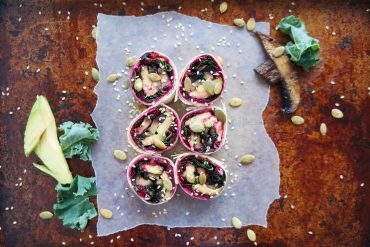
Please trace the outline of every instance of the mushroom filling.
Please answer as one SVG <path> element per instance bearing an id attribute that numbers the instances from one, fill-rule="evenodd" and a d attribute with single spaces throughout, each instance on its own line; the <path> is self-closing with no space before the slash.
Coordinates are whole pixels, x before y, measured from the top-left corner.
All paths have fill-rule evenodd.
<path id="1" fill-rule="evenodd" d="M 138 98 L 149 103 L 154 102 L 158 98 L 169 93 L 169 92 L 174 86 L 174 74 L 173 69 L 170 63 L 169 59 L 155 52 L 148 52 L 141 56 L 139 60 L 139 65 L 134 68 L 132 74 L 131 78 L 131 82 L 134 92 Z"/>
<path id="2" fill-rule="evenodd" d="M 172 196 L 174 188 L 175 183 L 173 170 L 168 161 L 161 158 L 155 157 L 149 157 L 138 161 L 138 162 L 131 167 L 130 174 L 131 181 L 133 189 L 137 194 L 141 198 L 147 202 L 152 203 L 157 203 L 170 200 Z"/>
<path id="3" fill-rule="evenodd" d="M 203 111 L 197 111 L 193 114 L 191 114 L 185 118 L 182 122 L 181 137 L 183 142 L 193 151 L 204 153 L 216 151 L 221 145 L 223 137 L 224 131 L 224 126 L 223 122 L 216 117 L 211 109 L 206 109 Z"/>
<path id="4" fill-rule="evenodd" d="M 223 77 L 222 70 L 217 63 L 212 57 L 208 55 L 204 55 L 195 60 L 189 67 L 182 78 L 180 92 L 185 99 L 189 99 L 193 102 L 203 103 L 207 103 L 217 98 L 221 94 L 223 87 Z"/>
<path id="5" fill-rule="evenodd" d="M 156 106 L 149 112 L 135 123 L 130 131 L 131 138 L 136 145 L 143 149 L 158 151 L 162 150 L 174 145 L 177 138 L 177 130 L 178 128 L 176 118 L 173 113 L 169 108 L 162 106 Z"/>
<path id="6" fill-rule="evenodd" d="M 179 177 L 179 181 L 184 189 L 189 191 L 191 195 L 195 197 L 212 198 L 218 195 L 223 189 L 226 179 L 225 171 L 221 168 L 212 164 L 208 159 L 200 157 L 196 157 L 195 155 L 191 155 L 184 158 L 180 162 L 178 170 Z"/>

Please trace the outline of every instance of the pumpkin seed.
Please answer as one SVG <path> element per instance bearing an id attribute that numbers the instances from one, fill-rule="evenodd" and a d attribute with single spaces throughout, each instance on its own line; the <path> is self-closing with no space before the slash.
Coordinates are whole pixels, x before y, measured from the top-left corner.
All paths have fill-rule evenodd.
<path id="1" fill-rule="evenodd" d="M 219 94 L 221 93 L 222 87 L 222 79 L 220 78 L 216 78 L 218 79 L 213 80 L 214 88 L 214 94 L 218 95 Z"/>
<path id="2" fill-rule="evenodd" d="M 343 118 L 344 115 L 342 111 L 336 108 L 335 108 L 331 110 L 331 114 L 333 117 L 338 119 Z"/>
<path id="3" fill-rule="evenodd" d="M 97 82 L 99 81 L 99 72 L 96 68 L 92 68 L 91 71 L 92 78 Z"/>
<path id="4" fill-rule="evenodd" d="M 255 19 L 254 18 L 250 18 L 247 22 L 246 27 L 247 25 L 247 29 L 250 31 L 253 31 L 255 29 L 256 23 Z"/>
<path id="5" fill-rule="evenodd" d="M 255 242 L 256 240 L 256 235 L 254 231 L 250 229 L 248 229 L 247 232 L 247 236 L 250 241 Z"/>
<path id="6" fill-rule="evenodd" d="M 215 94 L 214 89 L 214 85 L 212 79 L 207 79 L 204 83 L 204 85 L 203 83 L 205 89 L 211 96 Z"/>
<path id="7" fill-rule="evenodd" d="M 246 24 L 243 18 L 236 18 L 238 19 L 234 19 L 233 22 L 236 26 L 240 27 L 244 27 Z"/>
<path id="8" fill-rule="evenodd" d="M 227 2 L 222 2 L 219 7 L 220 13 L 222 14 L 226 12 L 228 8 L 228 6 Z"/>
<path id="9" fill-rule="evenodd" d="M 233 226 L 235 227 L 233 228 L 240 229 L 242 227 L 242 223 L 239 218 L 235 217 L 233 217 L 231 221 Z"/>
<path id="10" fill-rule="evenodd" d="M 100 213 L 103 217 L 107 219 L 111 219 L 113 214 L 112 215 L 112 211 L 108 209 L 100 209 Z"/>
<path id="11" fill-rule="evenodd" d="M 137 61 L 137 56 L 132 56 L 128 58 L 127 57 L 126 64 L 129 68 L 130 67 Z"/>
<path id="12" fill-rule="evenodd" d="M 186 77 L 184 81 L 184 90 L 188 92 L 189 91 L 191 90 L 192 84 L 191 79 L 188 77 Z"/>
<path id="13" fill-rule="evenodd" d="M 214 114 L 216 118 L 224 124 L 226 123 L 226 116 L 225 112 L 221 109 L 220 108 L 216 108 L 214 111 Z"/>
<path id="14" fill-rule="evenodd" d="M 272 55 L 276 58 L 282 56 L 284 54 L 285 48 L 284 46 L 280 46 L 278 47 L 277 47 L 273 50 Z"/>
<path id="15" fill-rule="evenodd" d="M 205 126 L 202 124 L 192 124 L 194 125 L 190 125 L 192 126 L 190 127 L 193 132 L 198 133 L 203 132 L 205 130 Z"/>
<path id="16" fill-rule="evenodd" d="M 47 219 L 51 219 L 53 217 L 53 213 L 49 211 L 44 211 L 40 213 L 39 216 L 40 218 L 45 220 Z"/>
<path id="17" fill-rule="evenodd" d="M 119 79 L 121 77 L 117 74 L 112 74 L 108 76 L 107 79 L 108 82 L 113 82 Z"/>
<path id="18" fill-rule="evenodd" d="M 96 37 L 97 29 L 98 28 L 94 27 L 91 32 L 91 36 L 96 40 Z"/>
<path id="19" fill-rule="evenodd" d="M 170 180 L 168 179 L 163 179 L 163 185 L 165 189 L 165 190 L 170 191 L 172 190 L 172 184 Z"/>
<path id="20" fill-rule="evenodd" d="M 155 73 L 150 73 L 148 76 L 148 77 L 151 81 L 156 82 L 161 80 L 161 76 L 159 74 Z"/>
<path id="21" fill-rule="evenodd" d="M 121 150 L 114 150 L 113 154 L 115 158 L 122 161 L 126 160 L 127 156 L 125 152 Z"/>
<path id="22" fill-rule="evenodd" d="M 296 116 L 296 115 L 291 118 L 292 123 L 296 125 L 300 125 L 304 124 L 304 119 L 300 116 Z"/>
<path id="23" fill-rule="evenodd" d="M 155 136 L 153 139 L 153 143 L 157 148 L 161 149 L 165 149 L 167 146 L 160 140 L 158 136 Z"/>
<path id="24" fill-rule="evenodd" d="M 204 174 L 206 173 L 201 173 L 199 177 L 199 183 L 202 185 L 206 183 L 207 179 L 206 175 Z"/>
<path id="25" fill-rule="evenodd" d="M 127 79 L 123 82 L 122 86 L 124 89 L 128 89 L 130 85 L 130 83 L 129 79 Z"/>
<path id="26" fill-rule="evenodd" d="M 217 56 L 217 59 L 221 66 L 225 65 L 224 64 L 223 58 L 221 56 Z"/>
<path id="27" fill-rule="evenodd" d="M 254 155 L 248 154 L 244 155 L 243 155 L 240 160 L 240 163 L 244 165 L 247 165 L 255 161 L 255 159 L 256 159 Z"/>
<path id="28" fill-rule="evenodd" d="M 238 107 L 242 104 L 242 100 L 239 98 L 233 97 L 235 98 L 230 99 L 229 104 L 230 106 L 234 107 Z"/>
<path id="29" fill-rule="evenodd" d="M 143 87 L 143 83 L 141 79 L 139 78 L 135 80 L 134 87 L 135 91 L 139 92 L 142 91 Z"/>
<path id="30" fill-rule="evenodd" d="M 320 127 L 320 131 L 321 135 L 325 136 L 327 132 L 327 125 L 325 123 L 321 123 Z"/>

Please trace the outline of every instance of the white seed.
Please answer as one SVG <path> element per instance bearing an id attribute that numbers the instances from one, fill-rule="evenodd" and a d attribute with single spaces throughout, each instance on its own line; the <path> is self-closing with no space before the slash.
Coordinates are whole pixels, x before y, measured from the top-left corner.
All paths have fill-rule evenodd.
<path id="1" fill-rule="evenodd" d="M 256 240 L 256 235 L 254 231 L 250 229 L 248 229 L 247 232 L 247 236 L 250 241 L 255 242 Z"/>
<path id="2" fill-rule="evenodd" d="M 92 30 L 91 35 L 95 40 L 96 38 L 97 29 L 95 26 Z"/>
<path id="3" fill-rule="evenodd" d="M 231 221 L 233 226 L 235 227 L 233 228 L 240 229 L 242 227 L 242 223 L 239 218 L 235 217 L 233 217 Z"/>
<path id="4" fill-rule="evenodd" d="M 230 98 L 229 105 L 233 107 L 238 107 L 242 104 L 242 100 L 239 98 L 235 97 L 231 99 Z"/>
<path id="5" fill-rule="evenodd" d="M 111 219 L 113 214 L 112 215 L 112 211 L 108 209 L 102 209 L 101 208 L 100 213 L 103 217 L 107 219 Z"/>
<path id="6" fill-rule="evenodd" d="M 221 14 L 225 13 L 227 11 L 228 7 L 228 6 L 227 2 L 222 2 L 220 5 L 219 9 Z"/>
<path id="7" fill-rule="evenodd" d="M 256 158 L 255 157 L 255 156 L 250 154 L 247 154 L 243 155 L 240 159 L 240 163 L 244 165 L 250 164 L 250 163 L 254 162 Z"/>
<path id="8" fill-rule="evenodd" d="M 121 77 L 117 74 L 112 74 L 108 76 L 107 79 L 108 82 L 113 82 L 120 78 Z"/>
<path id="9" fill-rule="evenodd" d="M 276 48 L 275 48 L 272 53 L 272 55 L 276 58 L 282 56 L 284 54 L 285 48 L 284 46 L 280 46 Z"/>
<path id="10" fill-rule="evenodd" d="M 300 125 L 304 124 L 304 119 L 300 116 L 296 116 L 296 115 L 291 118 L 292 123 L 296 125 Z"/>
<path id="11" fill-rule="evenodd" d="M 96 68 L 92 68 L 91 73 L 93 79 L 97 82 L 99 81 L 99 72 Z"/>
<path id="12" fill-rule="evenodd" d="M 40 213 L 39 216 L 40 218 L 45 220 L 46 219 L 51 219 L 53 217 L 53 213 L 52 213 L 49 211 L 44 211 Z"/>
<path id="13" fill-rule="evenodd" d="M 126 64 L 129 68 L 130 67 L 137 61 L 137 56 L 132 56 L 128 58 L 127 57 Z"/>
<path id="14" fill-rule="evenodd" d="M 121 150 L 114 150 L 113 154 L 116 159 L 124 161 L 125 159 L 126 161 L 127 156 L 125 152 Z"/>
<path id="15" fill-rule="evenodd" d="M 243 18 L 236 18 L 238 19 L 234 19 L 233 22 L 236 26 L 240 27 L 244 27 L 246 24 Z"/>
<path id="16" fill-rule="evenodd" d="M 335 108 L 331 110 L 331 114 L 333 117 L 338 119 L 343 118 L 344 115 L 342 111 L 336 108 Z"/>
<path id="17" fill-rule="evenodd" d="M 321 135 L 325 136 L 327 132 L 327 125 L 325 123 L 321 123 L 320 127 L 320 131 Z"/>
<path id="18" fill-rule="evenodd" d="M 256 23 L 255 19 L 254 18 L 250 18 L 247 22 L 246 27 L 247 25 L 247 29 L 250 31 L 253 31 L 255 29 Z"/>

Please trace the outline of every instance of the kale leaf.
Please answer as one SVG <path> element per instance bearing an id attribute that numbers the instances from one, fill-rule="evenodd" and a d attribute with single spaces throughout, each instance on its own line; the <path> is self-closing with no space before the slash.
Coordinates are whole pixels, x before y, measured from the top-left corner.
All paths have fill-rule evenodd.
<path id="1" fill-rule="evenodd" d="M 314 66 L 319 63 L 320 59 L 317 57 L 319 53 L 320 49 L 319 42 L 317 39 L 311 37 L 306 30 L 304 23 L 299 19 L 293 16 L 287 16 L 281 20 L 276 29 L 288 35 L 292 41 L 288 42 L 285 47 L 285 52 L 289 55 L 290 59 L 298 65 L 302 67 L 306 71 L 310 70 Z"/>
<path id="2" fill-rule="evenodd" d="M 57 217 L 62 220 L 64 225 L 69 227 L 73 229 L 84 230 L 89 220 L 97 216 L 97 212 L 94 206 L 94 204 L 89 201 L 89 196 L 95 196 L 97 192 L 95 181 L 95 177 L 88 178 L 77 175 L 73 180 L 72 184 L 66 185 L 61 185 L 59 182 L 56 187 L 57 195 L 57 201 L 54 205 L 54 211 Z"/>
<path id="3" fill-rule="evenodd" d="M 65 157 L 70 158 L 75 155 L 80 155 L 80 159 L 86 161 L 91 159 L 91 147 L 99 138 L 99 134 L 98 130 L 94 128 L 90 125 L 82 122 L 78 123 L 74 123 L 70 121 L 65 122 L 59 126 L 59 130 L 65 132 L 59 138 L 60 143 Z"/>

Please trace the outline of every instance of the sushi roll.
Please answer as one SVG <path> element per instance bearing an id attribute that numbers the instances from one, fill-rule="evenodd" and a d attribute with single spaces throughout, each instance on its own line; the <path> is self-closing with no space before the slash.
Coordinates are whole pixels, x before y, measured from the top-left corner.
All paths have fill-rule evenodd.
<path id="1" fill-rule="evenodd" d="M 223 190 L 225 186 L 226 180 L 226 173 L 224 168 L 221 162 L 214 158 L 208 156 L 200 155 L 192 153 L 186 153 L 179 156 L 175 164 L 177 176 L 177 180 L 180 186 L 186 193 L 194 198 L 202 200 L 210 200 L 216 198 Z"/>
<path id="2" fill-rule="evenodd" d="M 196 153 L 203 154 L 210 154 L 218 151 L 222 147 L 224 143 L 226 138 L 227 124 L 227 118 L 225 110 L 219 107 L 213 106 L 198 109 L 191 111 L 184 115 L 181 121 L 181 127 L 179 130 L 179 136 L 182 143 L 188 150 Z"/>
<path id="3" fill-rule="evenodd" d="M 225 83 L 224 74 L 222 67 L 215 57 L 210 54 L 202 54 L 194 59 L 187 65 L 182 73 L 179 81 L 178 96 L 183 103 L 188 105 L 199 106 L 208 106 L 214 102 L 219 99 L 225 87 Z"/>
<path id="4" fill-rule="evenodd" d="M 176 188 L 177 184 L 173 162 L 169 159 L 164 157 L 147 155 L 140 155 L 131 161 L 128 167 L 127 174 L 128 183 L 135 194 L 143 201 L 148 204 L 157 205 L 167 202 L 173 197 L 176 192 Z"/>
<path id="5" fill-rule="evenodd" d="M 132 121 L 127 132 L 129 145 L 130 144 L 137 152 L 149 154 L 161 153 L 170 149 L 175 145 L 178 139 L 178 127 L 180 124 L 178 114 L 170 107 L 163 104 L 158 104 L 148 108 L 134 119 Z"/>
<path id="6" fill-rule="evenodd" d="M 153 105 L 157 103 L 169 103 L 175 96 L 177 88 L 177 73 L 174 63 L 165 55 L 158 52 L 150 51 L 152 52 L 146 52 L 142 54 L 132 67 L 131 73 L 129 78 L 130 80 L 130 87 L 136 100 L 140 103 L 146 105 Z"/>

